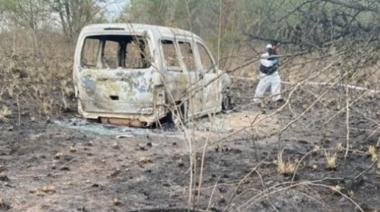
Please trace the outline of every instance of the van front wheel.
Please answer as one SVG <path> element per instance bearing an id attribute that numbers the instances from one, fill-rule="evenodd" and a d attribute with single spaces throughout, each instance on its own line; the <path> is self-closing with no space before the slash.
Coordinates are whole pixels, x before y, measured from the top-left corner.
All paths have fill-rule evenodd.
<path id="1" fill-rule="evenodd" d="M 188 113 L 187 104 L 185 103 L 180 103 L 176 105 L 171 112 L 171 118 L 172 122 L 177 128 L 183 126 L 187 122 L 188 118 Z"/>
<path id="2" fill-rule="evenodd" d="M 232 104 L 231 97 L 229 95 L 225 94 L 224 94 L 222 98 L 222 111 L 227 111 L 232 109 Z"/>

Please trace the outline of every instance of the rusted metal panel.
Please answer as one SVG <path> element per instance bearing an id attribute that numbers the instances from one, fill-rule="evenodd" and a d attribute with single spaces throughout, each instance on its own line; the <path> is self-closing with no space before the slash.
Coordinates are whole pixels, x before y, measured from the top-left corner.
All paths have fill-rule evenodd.
<path id="1" fill-rule="evenodd" d="M 147 123 L 136 119 L 131 119 L 115 118 L 111 118 L 101 117 L 100 119 L 101 123 L 108 124 L 120 125 L 133 127 L 137 127 L 141 128 L 142 127 L 146 127 L 147 125 Z"/>

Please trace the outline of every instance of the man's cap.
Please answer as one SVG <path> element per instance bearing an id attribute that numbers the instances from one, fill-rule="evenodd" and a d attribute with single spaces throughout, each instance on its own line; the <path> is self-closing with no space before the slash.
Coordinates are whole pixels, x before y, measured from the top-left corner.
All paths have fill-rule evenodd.
<path id="1" fill-rule="evenodd" d="M 266 47 L 266 49 L 272 49 L 273 48 L 272 44 L 267 44 Z"/>

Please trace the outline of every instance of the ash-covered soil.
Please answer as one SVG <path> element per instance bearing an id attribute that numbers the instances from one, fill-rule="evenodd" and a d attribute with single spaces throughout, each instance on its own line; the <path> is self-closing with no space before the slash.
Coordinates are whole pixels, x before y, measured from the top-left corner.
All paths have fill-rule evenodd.
<path id="1" fill-rule="evenodd" d="M 378 94 L 364 95 L 352 104 L 349 116 L 349 150 L 346 158 L 347 128 L 346 115 L 335 90 L 314 103 L 320 88 L 299 89 L 285 107 L 271 103 L 262 108 L 250 104 L 255 85 L 245 87 L 237 81 L 235 111 L 203 118 L 183 129 L 135 129 L 105 125 L 85 121 L 69 113 L 47 121 L 32 121 L 23 115 L 19 126 L 17 116 L 13 114 L 11 122 L 0 124 L 0 210 L 9 211 L 135 211 L 151 209 L 155 211 L 187 211 L 187 209 L 217 211 L 380 211 L 380 171 L 376 161 L 369 156 L 368 149 L 371 144 L 379 153 L 379 108 L 380 98 Z M 281 151 L 283 160 L 296 166 L 294 174 L 281 174 L 278 170 Z M 336 168 L 326 169 L 326 154 L 336 154 Z M 352 93 L 353 97 L 363 95 Z"/>

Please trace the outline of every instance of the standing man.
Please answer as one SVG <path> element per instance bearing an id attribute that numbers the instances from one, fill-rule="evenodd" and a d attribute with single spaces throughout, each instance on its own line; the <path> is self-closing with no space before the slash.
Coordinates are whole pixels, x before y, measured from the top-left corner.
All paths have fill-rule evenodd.
<path id="1" fill-rule="evenodd" d="M 272 100 L 276 102 L 282 103 L 284 101 L 281 95 L 281 80 L 277 70 L 279 65 L 279 57 L 277 53 L 277 50 L 279 46 L 279 42 L 275 41 L 270 42 L 272 43 L 266 45 L 266 53 L 261 55 L 260 64 L 260 73 L 259 78 L 260 76 L 259 82 L 256 88 L 254 100 L 255 103 L 261 104 L 263 103 L 262 99 L 265 92 L 269 87 L 271 88 Z"/>

